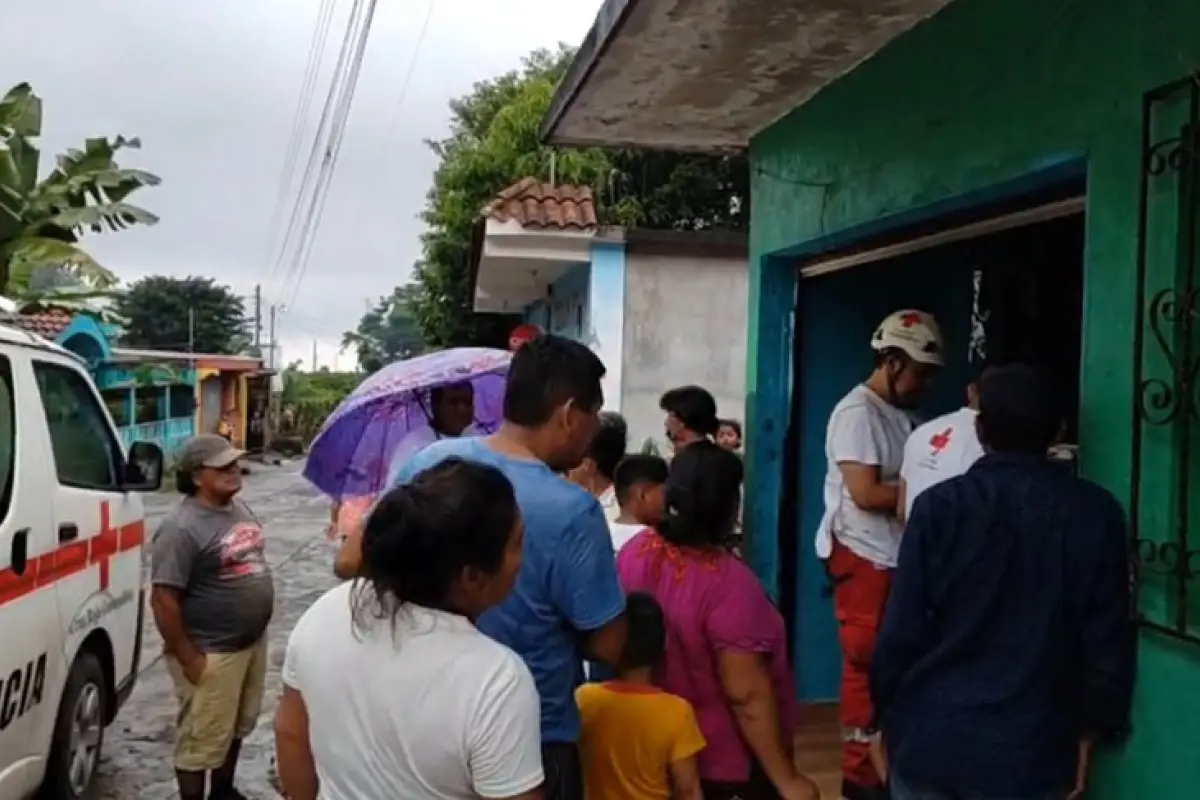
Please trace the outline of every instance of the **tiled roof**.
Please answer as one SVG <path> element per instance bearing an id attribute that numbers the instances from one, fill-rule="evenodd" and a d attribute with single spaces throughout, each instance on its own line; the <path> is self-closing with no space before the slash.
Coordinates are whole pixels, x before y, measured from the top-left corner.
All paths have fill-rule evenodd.
<path id="1" fill-rule="evenodd" d="M 57 309 L 53 309 L 30 314 L 0 314 L 0 323 L 16 327 L 52 340 L 68 327 L 73 318 L 73 314 Z"/>
<path id="2" fill-rule="evenodd" d="M 543 183 L 533 178 L 526 178 L 501 192 L 483 211 L 485 217 L 503 222 L 514 220 L 525 228 L 592 230 L 598 226 L 593 193 L 589 187 Z"/>

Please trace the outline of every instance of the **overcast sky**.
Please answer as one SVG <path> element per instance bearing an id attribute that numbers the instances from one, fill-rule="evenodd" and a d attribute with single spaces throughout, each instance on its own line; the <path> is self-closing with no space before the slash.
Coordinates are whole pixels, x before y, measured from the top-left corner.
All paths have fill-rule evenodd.
<path id="1" fill-rule="evenodd" d="M 27 80 L 44 100 L 43 171 L 53 154 L 90 136 L 140 136 L 144 148 L 123 160 L 161 175 L 162 186 L 138 194 L 136 201 L 163 218 L 155 228 L 89 237 L 85 246 L 126 282 L 151 274 L 212 276 L 247 296 L 270 276 L 270 221 L 320 1 L 313 0 L 4 0 L 4 23 L 0 28 L 0 78 L 6 86 Z M 351 355 L 336 356 L 342 332 L 354 327 L 368 302 L 406 280 L 419 253 L 420 211 L 435 161 L 421 140 L 444 134 L 448 120 L 447 101 L 468 91 L 472 83 L 514 67 L 528 50 L 564 41 L 578 45 L 590 26 L 601 0 L 437 0 L 396 125 L 396 105 L 430 0 L 385 0 L 379 3 L 344 144 L 313 255 L 292 307 L 279 317 L 284 360 L 310 359 L 314 339 L 320 364 L 352 364 Z M 305 157 L 352 0 L 340 0 L 306 139 Z"/>

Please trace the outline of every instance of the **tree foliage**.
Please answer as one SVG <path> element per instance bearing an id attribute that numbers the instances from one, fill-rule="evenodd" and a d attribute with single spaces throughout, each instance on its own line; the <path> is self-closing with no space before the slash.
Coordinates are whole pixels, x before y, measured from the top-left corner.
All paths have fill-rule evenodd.
<path id="1" fill-rule="evenodd" d="M 201 353 L 236 354 L 243 352 L 250 343 L 248 332 L 249 326 L 243 300 L 227 286 L 216 283 L 212 278 L 190 276 L 186 278 L 151 276 L 135 282 L 115 299 L 114 309 L 125 321 L 120 343 L 124 346 L 180 351 L 190 350 Z"/>
<path id="2" fill-rule="evenodd" d="M 381 297 L 373 308 L 364 314 L 355 330 L 346 332 L 343 337 L 342 350 L 354 349 L 361 370 L 370 374 L 395 361 L 410 358 L 420 353 L 423 348 L 421 331 L 412 313 L 411 306 L 412 300 L 419 288 L 414 284 L 406 284 L 395 288 L 391 294 Z"/>
<path id="3" fill-rule="evenodd" d="M 453 346 L 495 337 L 496 331 L 485 331 L 486 316 L 473 314 L 469 287 L 473 228 L 484 206 L 502 190 L 526 177 L 592 187 L 602 224 L 663 229 L 745 229 L 748 221 L 748 172 L 746 158 L 687 154 L 595 149 L 555 150 L 540 143 L 540 126 L 552 100 L 557 83 L 571 62 L 574 50 L 562 45 L 555 51 L 537 50 L 524 59 L 520 68 L 475 85 L 470 93 L 450 103 L 451 123 L 448 137 L 427 143 L 440 159 L 421 219 L 428 225 L 422 241 L 424 258 L 414 267 L 418 287 L 411 308 L 429 346 Z"/>
<path id="4" fill-rule="evenodd" d="M 280 434 L 284 436 L 297 438 L 304 445 L 311 441 L 325 420 L 358 385 L 365 376 L 359 372 L 334 372 L 325 367 L 313 372 L 301 371 L 302 362 L 294 361 L 282 371 L 283 389 L 281 401 L 283 412 Z"/>
<path id="5" fill-rule="evenodd" d="M 76 243 L 85 232 L 119 231 L 134 225 L 152 225 L 158 221 L 155 215 L 127 201 L 141 187 L 158 185 L 159 177 L 145 171 L 120 168 L 114 157 L 120 150 L 140 147 L 139 140 L 120 137 L 87 139 L 82 149 L 72 149 L 57 157 L 55 168 L 43 178 L 38 177 L 40 153 L 35 143 L 42 130 L 42 102 L 28 84 L 18 84 L 0 98 L 0 291 L 9 296 L 27 296 L 35 273 L 48 268 L 64 271 L 91 289 L 106 289 L 116 284 L 116 277 Z"/>

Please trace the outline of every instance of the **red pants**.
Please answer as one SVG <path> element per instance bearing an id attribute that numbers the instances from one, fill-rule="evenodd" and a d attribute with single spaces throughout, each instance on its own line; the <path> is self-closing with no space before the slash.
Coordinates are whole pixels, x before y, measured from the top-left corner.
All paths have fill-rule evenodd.
<path id="1" fill-rule="evenodd" d="M 890 588 L 891 571 L 860 557 L 835 540 L 828 565 L 834 584 L 834 604 L 843 659 L 840 701 L 840 713 L 844 739 L 842 768 L 844 780 L 861 787 L 876 787 L 882 783 L 871 761 L 869 745 L 862 733 L 871 723 L 873 712 L 869 688 L 869 668 L 880 623 Z"/>

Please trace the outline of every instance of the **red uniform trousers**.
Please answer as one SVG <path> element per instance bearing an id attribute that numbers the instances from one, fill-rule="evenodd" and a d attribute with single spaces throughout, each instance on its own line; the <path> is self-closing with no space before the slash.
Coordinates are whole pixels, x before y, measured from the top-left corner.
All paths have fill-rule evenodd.
<path id="1" fill-rule="evenodd" d="M 835 539 L 827 566 L 834 583 L 834 605 L 843 660 L 840 700 L 840 714 L 843 731 L 843 755 L 842 768 L 844 780 L 859 787 L 870 788 L 879 786 L 881 781 L 870 758 L 870 748 L 864 732 L 872 722 L 873 711 L 869 687 L 869 668 L 891 583 L 892 571 L 860 557 Z"/>

